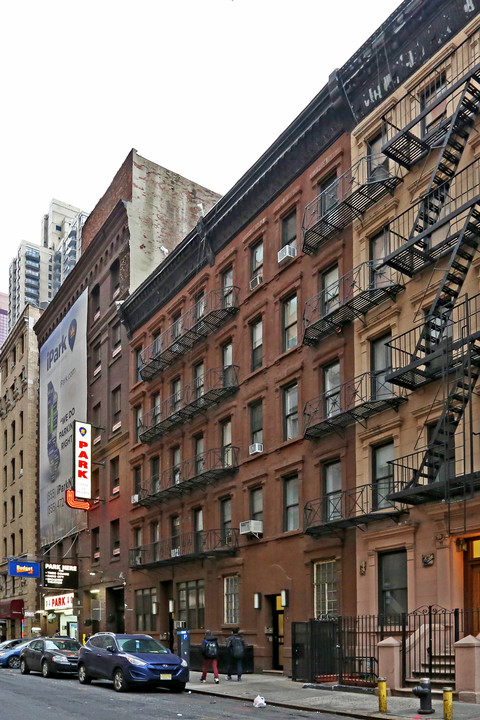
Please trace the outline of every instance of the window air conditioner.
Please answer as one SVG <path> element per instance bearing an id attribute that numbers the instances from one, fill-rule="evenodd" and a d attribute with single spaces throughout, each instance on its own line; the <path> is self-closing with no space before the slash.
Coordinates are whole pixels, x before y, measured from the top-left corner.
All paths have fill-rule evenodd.
<path id="1" fill-rule="evenodd" d="M 297 251 L 295 247 L 291 245 L 285 245 L 278 253 L 278 265 L 285 261 L 296 257 Z"/>
<path id="2" fill-rule="evenodd" d="M 131 497 L 131 503 L 134 504 L 138 503 L 139 499 L 139 494 L 137 493 L 138 494 L 133 494 Z"/>
<path id="3" fill-rule="evenodd" d="M 141 554 L 137 554 L 136 556 L 135 554 L 135 565 L 139 565 L 142 564 L 142 556 Z"/>
<path id="4" fill-rule="evenodd" d="M 186 621 L 182 620 L 175 620 L 174 623 L 174 628 L 177 629 L 186 628 Z"/>
<path id="5" fill-rule="evenodd" d="M 263 283 L 263 275 L 261 274 L 257 274 L 257 275 L 250 279 L 250 290 L 252 291 L 261 284 Z"/>
<path id="6" fill-rule="evenodd" d="M 247 521 L 240 522 L 239 531 L 240 535 L 252 534 L 257 535 L 263 534 L 263 521 L 255 520 L 249 520 Z"/>
<path id="7" fill-rule="evenodd" d="M 251 455 L 264 452 L 263 451 L 263 443 L 254 443 L 249 446 L 249 455 Z"/>
<path id="8" fill-rule="evenodd" d="M 180 548 L 172 548 L 171 551 L 171 557 L 180 557 Z"/>

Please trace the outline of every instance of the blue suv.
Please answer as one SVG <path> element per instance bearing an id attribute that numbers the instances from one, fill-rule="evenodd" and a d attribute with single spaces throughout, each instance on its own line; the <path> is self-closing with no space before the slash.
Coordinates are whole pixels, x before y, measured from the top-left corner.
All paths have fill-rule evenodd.
<path id="1" fill-rule="evenodd" d="M 112 679 L 116 692 L 128 691 L 129 686 L 143 683 L 166 687 L 175 692 L 182 692 L 189 678 L 189 669 L 186 661 L 174 654 L 166 647 L 149 635 L 139 634 L 118 634 L 101 632 L 92 636 L 80 650 L 78 664 L 78 678 L 81 684 L 88 684 L 94 679 Z"/>

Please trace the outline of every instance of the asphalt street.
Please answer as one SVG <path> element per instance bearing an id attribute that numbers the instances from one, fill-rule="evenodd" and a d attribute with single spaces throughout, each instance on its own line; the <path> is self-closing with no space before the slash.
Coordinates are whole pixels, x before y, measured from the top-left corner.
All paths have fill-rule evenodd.
<path id="1" fill-rule="evenodd" d="M 0 669 L 0 716 L 1 720 L 79 720 L 175 720 L 224 720 L 229 717 L 238 720 L 252 720 L 260 718 L 264 720 L 286 720 L 310 718 L 318 713 L 271 706 L 256 709 L 251 701 L 237 700 L 226 697 L 205 695 L 193 693 L 174 694 L 162 689 L 136 689 L 127 693 L 116 693 L 111 682 L 94 682 L 88 686 L 80 685 L 76 677 L 44 678 L 37 674 L 22 676 L 18 670 Z M 321 714 L 325 720 L 339 716 Z"/>

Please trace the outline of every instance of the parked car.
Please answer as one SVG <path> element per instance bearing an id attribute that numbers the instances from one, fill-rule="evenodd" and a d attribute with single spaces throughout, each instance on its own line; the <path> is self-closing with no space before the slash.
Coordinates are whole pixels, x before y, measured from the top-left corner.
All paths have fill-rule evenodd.
<path id="1" fill-rule="evenodd" d="M 172 653 L 169 649 L 149 635 L 141 634 L 129 634 L 97 633 L 90 638 L 80 650 L 78 668 L 78 677 L 81 684 L 88 684 L 93 679 L 108 679 L 113 681 L 115 690 L 119 692 L 126 691 L 131 685 L 148 684 L 165 687 L 175 692 L 182 692 L 189 678 L 188 666 L 185 660 Z"/>
<path id="2" fill-rule="evenodd" d="M 6 650 L 12 648 L 18 644 L 26 641 L 25 640 L 24 638 L 19 638 L 15 639 L 5 640 L 0 643 L 0 651 L 2 650 Z"/>
<path id="3" fill-rule="evenodd" d="M 4 649 L 0 649 L 0 667 L 16 668 L 20 667 L 20 653 L 23 647 L 25 647 L 30 641 L 30 639 L 26 640 L 23 640 L 12 647 Z"/>
<path id="4" fill-rule="evenodd" d="M 79 651 L 82 645 L 75 639 L 55 637 L 51 638 L 45 637 L 33 640 L 23 647 L 20 654 L 20 673 L 27 674 L 31 671 L 39 671 L 45 678 L 62 673 L 77 673 Z"/>

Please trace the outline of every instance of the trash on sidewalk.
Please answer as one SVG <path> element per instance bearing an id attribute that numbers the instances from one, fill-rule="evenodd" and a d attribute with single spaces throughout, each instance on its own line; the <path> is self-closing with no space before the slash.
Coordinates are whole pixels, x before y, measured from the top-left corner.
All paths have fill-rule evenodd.
<path id="1" fill-rule="evenodd" d="M 266 704 L 265 700 L 263 696 L 257 695 L 254 700 L 253 703 L 254 707 L 266 707 Z"/>

